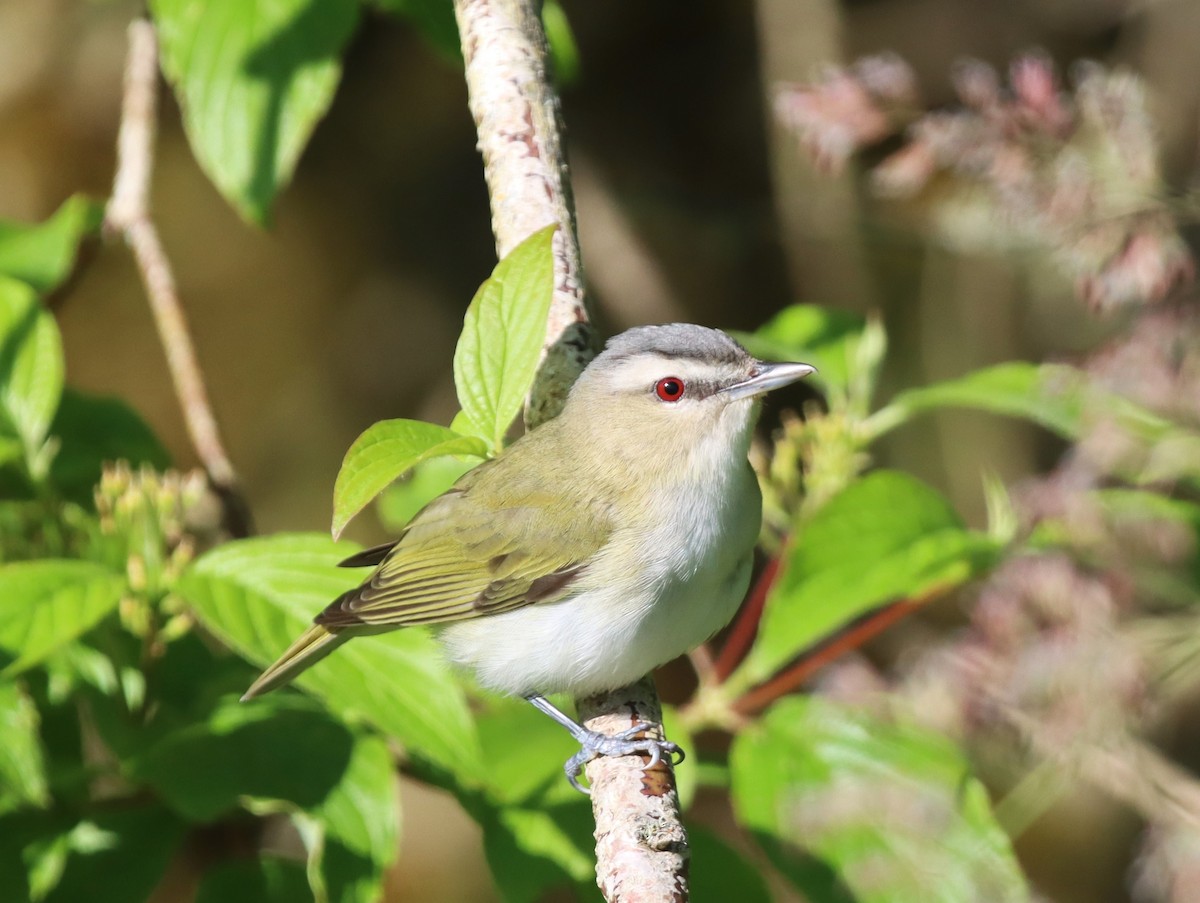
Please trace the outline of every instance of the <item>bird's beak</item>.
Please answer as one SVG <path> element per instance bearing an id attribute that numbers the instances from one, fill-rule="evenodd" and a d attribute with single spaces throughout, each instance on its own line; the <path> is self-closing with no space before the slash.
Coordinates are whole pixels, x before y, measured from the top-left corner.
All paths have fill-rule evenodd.
<path id="1" fill-rule="evenodd" d="M 753 374 L 750 378 L 722 389 L 720 393 L 731 400 L 735 400 L 759 395 L 791 383 L 816 372 L 816 367 L 802 363 L 778 363 L 756 362 Z"/>

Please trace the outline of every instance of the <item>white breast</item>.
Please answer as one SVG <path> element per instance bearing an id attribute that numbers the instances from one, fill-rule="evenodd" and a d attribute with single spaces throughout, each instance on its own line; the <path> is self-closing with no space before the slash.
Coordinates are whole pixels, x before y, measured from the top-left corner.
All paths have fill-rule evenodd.
<path id="1" fill-rule="evenodd" d="M 668 516 L 639 518 L 637 526 L 617 531 L 610 546 L 586 571 L 576 594 L 552 603 L 543 603 L 492 616 L 447 624 L 439 635 L 454 662 L 475 672 L 481 685 L 515 695 L 564 692 L 582 696 L 623 686 L 704 642 L 731 619 L 746 592 L 761 515 L 758 487 L 743 455 L 731 462 L 726 444 L 723 458 L 701 468 L 689 468 L 693 482 L 661 488 L 658 498 L 646 499 L 646 511 L 662 511 Z M 630 573 L 630 562 L 637 562 L 635 575 Z"/>

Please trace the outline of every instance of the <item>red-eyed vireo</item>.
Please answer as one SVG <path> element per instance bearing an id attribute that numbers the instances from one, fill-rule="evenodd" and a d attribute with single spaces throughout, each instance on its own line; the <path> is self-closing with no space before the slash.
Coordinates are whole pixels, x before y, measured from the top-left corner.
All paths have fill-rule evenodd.
<path id="1" fill-rule="evenodd" d="M 525 698 L 568 728 L 583 747 L 565 766 L 572 784 L 585 762 L 598 755 L 649 754 L 652 762 L 679 749 L 669 742 L 634 738 L 644 724 L 611 738 L 588 730 L 550 704 L 543 695 L 562 691 L 580 697 L 625 686 L 708 639 L 731 619 L 746 592 L 761 518 L 761 493 L 746 457 L 761 394 L 815 372 L 809 364 L 758 362 L 725 333 L 693 324 L 633 328 L 613 338 L 577 380 L 560 415 L 517 440 L 500 454 L 471 471 L 414 517 L 398 541 L 352 556 L 343 565 L 376 567 L 364 584 L 333 601 L 309 629 L 247 690 L 246 699 L 278 687 L 352 637 L 420 624 L 432 625 L 454 662 L 474 672 L 482 686 Z"/>

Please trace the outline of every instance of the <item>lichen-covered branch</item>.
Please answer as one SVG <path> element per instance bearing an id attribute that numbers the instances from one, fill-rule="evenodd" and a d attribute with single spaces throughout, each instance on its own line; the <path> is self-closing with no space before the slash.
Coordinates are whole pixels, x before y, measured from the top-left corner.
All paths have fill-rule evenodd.
<path id="1" fill-rule="evenodd" d="M 532 427 L 558 413 L 572 383 L 594 354 L 595 345 L 585 300 L 572 200 L 563 149 L 558 100 L 548 77 L 546 43 L 536 0 L 453 0 L 464 54 L 471 112 L 476 123 L 490 197 L 498 255 L 503 256 L 531 233 L 553 222 L 560 225 L 554 244 L 556 259 L 555 295 L 548 323 L 545 355 L 527 406 L 526 421 Z M 645 758 L 636 756 L 595 760 L 587 766 L 596 823 L 598 884 L 609 903 L 666 903 L 687 900 L 687 838 L 680 816 L 673 771 L 668 763 L 644 773 Z M 647 678 L 632 686 L 577 703 L 581 720 L 590 728 L 613 735 L 639 721 L 654 724 L 661 737 L 661 708 L 651 680 Z"/>
<path id="2" fill-rule="evenodd" d="M 129 45 L 113 193 L 106 210 L 105 230 L 122 236 L 131 249 L 141 276 L 190 439 L 213 487 L 223 502 L 225 526 L 236 537 L 250 534 L 249 510 L 239 488 L 235 472 L 221 440 L 171 268 L 149 210 L 149 185 L 153 170 L 158 84 L 158 52 L 155 28 L 148 20 L 137 19 L 129 26 Z"/>
<path id="3" fill-rule="evenodd" d="M 538 13 L 540 4 L 531 0 L 455 0 L 454 5 L 462 42 L 471 113 L 475 121 L 491 203 L 493 229 L 499 258 L 504 256 L 531 233 L 555 222 L 561 225 L 553 241 L 556 260 L 554 300 L 548 320 L 545 357 L 527 407 L 526 421 L 531 426 L 557 415 L 574 380 L 594 354 L 594 340 L 585 298 L 573 203 L 563 147 L 559 101 L 548 76 L 546 40 Z"/>

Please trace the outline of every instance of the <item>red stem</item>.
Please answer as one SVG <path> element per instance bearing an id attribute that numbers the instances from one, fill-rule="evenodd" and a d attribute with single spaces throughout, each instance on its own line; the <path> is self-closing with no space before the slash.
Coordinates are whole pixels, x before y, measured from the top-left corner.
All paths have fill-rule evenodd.
<path id="1" fill-rule="evenodd" d="M 729 637 L 714 663 L 714 673 L 717 684 L 723 683 L 742 661 L 755 638 L 764 608 L 766 599 L 774 585 L 781 569 L 782 554 L 769 560 L 740 610 Z"/>
<path id="2" fill-rule="evenodd" d="M 733 703 L 732 709 L 739 714 L 748 716 L 759 712 L 780 697 L 796 689 L 827 665 L 849 652 L 859 647 L 940 593 L 932 593 L 917 599 L 905 599 L 880 609 L 845 631 L 832 637 L 828 642 L 815 648 L 786 670 L 778 674 L 763 684 L 749 691 Z"/>

